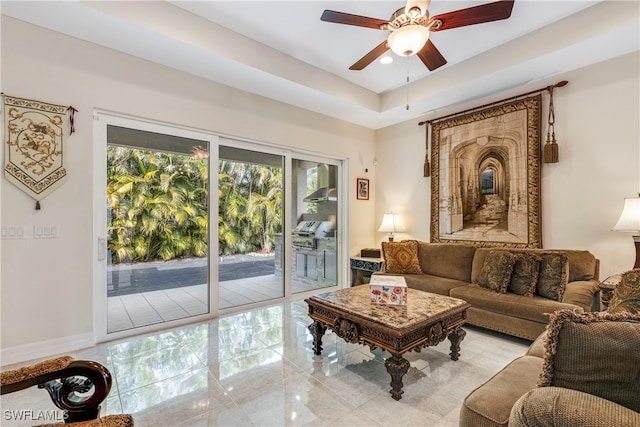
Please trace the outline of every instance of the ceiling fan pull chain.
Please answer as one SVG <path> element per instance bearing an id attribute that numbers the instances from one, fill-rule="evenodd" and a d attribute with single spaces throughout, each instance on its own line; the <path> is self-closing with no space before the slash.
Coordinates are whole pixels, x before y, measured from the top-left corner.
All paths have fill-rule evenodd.
<path id="1" fill-rule="evenodd" d="M 559 158 L 558 145 L 556 141 L 555 134 L 555 129 L 554 125 L 555 121 L 555 117 L 553 101 L 553 90 L 554 86 L 550 86 L 548 89 L 550 97 L 549 105 L 548 128 L 546 141 L 543 150 L 543 159 L 544 163 L 555 163 L 559 162 Z"/>
<path id="2" fill-rule="evenodd" d="M 408 112 L 409 108 L 409 87 L 410 77 L 409 73 L 410 69 L 409 70 L 410 61 L 409 63 L 410 58 L 411 57 L 407 56 L 407 66 L 406 85 L 406 109 Z"/>

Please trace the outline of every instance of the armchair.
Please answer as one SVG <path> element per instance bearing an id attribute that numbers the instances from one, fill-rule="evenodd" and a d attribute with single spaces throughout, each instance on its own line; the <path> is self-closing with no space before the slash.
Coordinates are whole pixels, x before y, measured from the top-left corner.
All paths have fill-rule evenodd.
<path id="1" fill-rule="evenodd" d="M 84 360 L 76 360 L 70 356 L 62 356 L 13 370 L 0 373 L 0 395 L 8 394 L 36 386 L 47 390 L 54 404 L 64 412 L 64 422 L 76 426 L 109 426 L 126 427 L 133 426 L 133 418 L 129 415 L 111 415 L 98 419 L 102 403 L 111 390 L 112 378 L 107 368 L 96 362 Z"/>
<path id="2" fill-rule="evenodd" d="M 640 426 L 640 319 L 640 315 L 628 312 L 610 313 L 605 312 L 587 313 L 578 313 L 571 311 L 556 311 L 549 323 L 545 357 L 537 388 L 532 389 L 517 400 L 511 410 L 508 427 L 551 426 L 559 427 L 604 426 Z"/>

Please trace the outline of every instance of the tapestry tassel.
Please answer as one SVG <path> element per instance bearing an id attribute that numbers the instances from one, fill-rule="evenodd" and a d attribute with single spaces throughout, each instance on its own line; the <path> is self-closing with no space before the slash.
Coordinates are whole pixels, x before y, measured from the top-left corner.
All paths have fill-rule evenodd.
<path id="1" fill-rule="evenodd" d="M 75 131 L 74 118 L 74 113 L 79 111 L 72 106 L 70 106 L 68 107 L 69 115 L 70 133 L 68 134 L 72 135 Z"/>
<path id="2" fill-rule="evenodd" d="M 429 160 L 429 137 L 430 123 L 427 123 L 427 126 L 425 130 L 426 136 L 426 142 L 425 146 L 426 150 L 425 157 L 423 176 L 426 177 L 430 177 L 430 170 L 431 168 Z"/>
<path id="3" fill-rule="evenodd" d="M 36 201 L 35 210 L 39 210 L 41 209 L 40 202 L 38 201 Z"/>
<path id="4" fill-rule="evenodd" d="M 555 140 L 555 138 L 552 139 L 551 144 L 548 135 L 546 142 L 544 146 L 543 155 L 543 159 L 544 163 L 555 163 L 559 162 L 559 154 L 558 145 Z"/>
<path id="5" fill-rule="evenodd" d="M 430 170 L 431 168 L 429 160 L 428 153 L 425 157 L 424 170 L 424 177 L 429 177 L 430 175 Z"/>
<path id="6" fill-rule="evenodd" d="M 548 128 L 546 140 L 543 150 L 543 163 L 555 163 L 559 162 L 559 154 L 558 145 L 556 141 L 555 134 L 555 127 L 554 129 L 555 118 L 553 100 L 553 85 L 548 88 L 550 96 L 549 113 L 548 124 Z"/>

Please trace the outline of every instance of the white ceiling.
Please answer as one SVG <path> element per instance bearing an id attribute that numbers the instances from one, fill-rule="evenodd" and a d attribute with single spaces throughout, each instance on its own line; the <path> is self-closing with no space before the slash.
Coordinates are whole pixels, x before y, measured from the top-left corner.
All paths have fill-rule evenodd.
<path id="1" fill-rule="evenodd" d="M 431 33 L 431 39 L 447 60 L 448 64 L 433 72 L 428 71 L 417 57 L 403 58 L 395 56 L 393 64 L 383 65 L 376 61 L 361 71 L 351 71 L 347 68 L 387 37 L 385 31 L 320 21 L 323 10 L 328 9 L 387 20 L 393 12 L 405 4 L 401 1 L 117 1 L 1 1 L 1 10 L 3 14 L 171 67 L 233 87 L 374 129 L 411 119 L 428 117 L 475 105 L 493 94 L 517 93 L 538 88 L 540 82 L 549 82 L 555 75 L 638 50 L 640 43 L 640 21 L 637 1 L 570 1 L 516 0 L 511 17 L 506 20 Z M 473 1 L 432 0 L 429 10 L 430 16 L 490 2 Z"/>

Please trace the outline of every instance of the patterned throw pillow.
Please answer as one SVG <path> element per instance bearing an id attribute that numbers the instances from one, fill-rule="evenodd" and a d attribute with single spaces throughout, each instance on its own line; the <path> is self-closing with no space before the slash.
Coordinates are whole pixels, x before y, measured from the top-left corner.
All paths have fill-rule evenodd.
<path id="1" fill-rule="evenodd" d="M 514 253 L 516 260 L 507 290 L 508 291 L 516 294 L 530 297 L 535 293 L 538 279 L 541 257 L 532 253 L 516 252 L 518 253 Z"/>
<path id="2" fill-rule="evenodd" d="M 622 312 L 640 313 L 640 269 L 633 269 L 622 274 L 621 280 L 616 287 L 610 302 L 607 312 L 613 313 Z"/>
<path id="3" fill-rule="evenodd" d="M 640 388 L 640 355 L 638 338 L 640 334 L 640 314 L 624 313 L 588 312 L 583 313 L 568 309 L 553 312 L 547 326 L 544 358 L 542 370 L 538 382 L 539 387 L 551 386 L 568 388 L 601 397 L 636 411 L 640 412 L 640 400 L 638 396 Z"/>
<path id="4" fill-rule="evenodd" d="M 563 295 L 568 282 L 569 272 L 569 265 L 567 255 L 560 253 L 549 252 L 540 254 L 541 257 L 538 281 L 536 289 L 536 293 L 541 296 L 557 301 L 562 301 Z"/>
<path id="5" fill-rule="evenodd" d="M 406 274 L 423 274 L 418 257 L 418 242 L 414 240 L 407 240 L 409 241 L 395 242 L 382 242 L 382 248 L 384 260 L 385 273 Z"/>
<path id="6" fill-rule="evenodd" d="M 478 277 L 478 285 L 496 292 L 505 293 L 509 284 L 516 258 L 514 255 L 507 251 L 491 251 L 486 257 L 482 268 Z"/>

